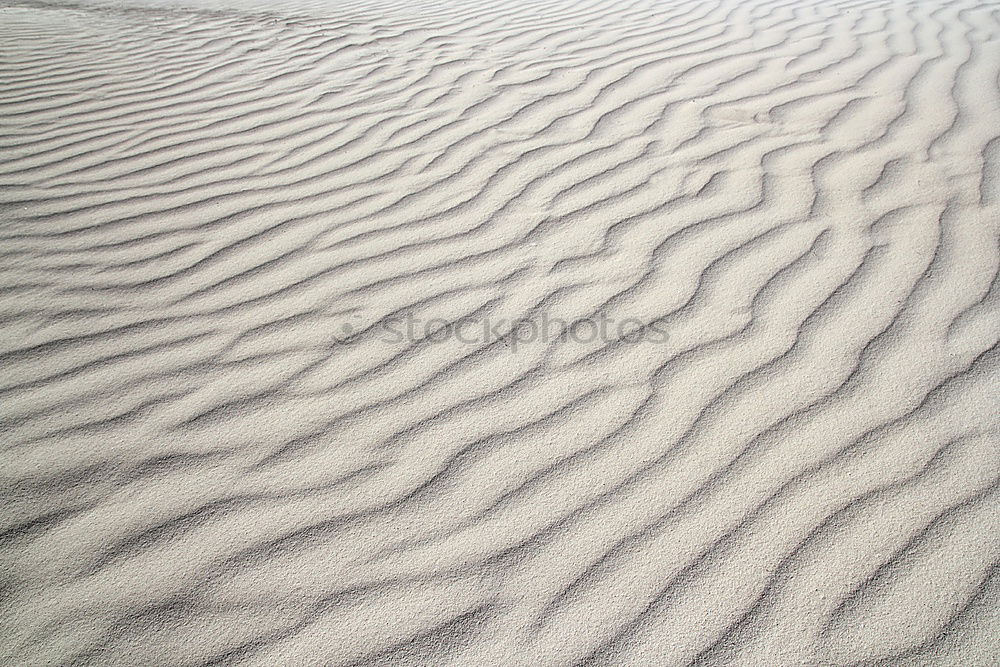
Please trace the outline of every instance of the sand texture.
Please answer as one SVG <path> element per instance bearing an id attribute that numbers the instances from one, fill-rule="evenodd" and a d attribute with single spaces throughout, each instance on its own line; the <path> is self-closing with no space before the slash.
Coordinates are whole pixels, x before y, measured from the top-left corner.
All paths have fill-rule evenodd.
<path id="1" fill-rule="evenodd" d="M 173 665 L 667 666 L 1000 665 L 1000 2 L 989 0 L 272 0 L 0 0 L 0 665 Z"/>

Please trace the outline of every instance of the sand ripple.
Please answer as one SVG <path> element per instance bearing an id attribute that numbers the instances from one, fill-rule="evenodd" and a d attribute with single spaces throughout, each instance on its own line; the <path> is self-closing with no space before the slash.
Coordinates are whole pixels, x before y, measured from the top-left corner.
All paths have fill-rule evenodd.
<path id="1" fill-rule="evenodd" d="M 0 662 L 7 664 L 196 665 L 688 665 L 1000 664 L 1000 199 L 1000 6 L 988 0 L 815 0 L 415 2 L 74 2 L 6 0 L 0 8 L 0 489 Z M 598 337 L 561 329 L 530 337 L 542 320 L 612 324 Z"/>

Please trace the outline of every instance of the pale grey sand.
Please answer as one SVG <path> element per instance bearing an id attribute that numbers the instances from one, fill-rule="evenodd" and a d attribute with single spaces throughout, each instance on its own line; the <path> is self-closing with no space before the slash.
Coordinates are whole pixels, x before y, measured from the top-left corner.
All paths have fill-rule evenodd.
<path id="1" fill-rule="evenodd" d="M 0 495 L 0 662 L 11 665 L 960 665 L 1000 665 L 1000 417 L 1000 4 L 982 0 L 368 1 L 79 2 L 0 0 Z"/>

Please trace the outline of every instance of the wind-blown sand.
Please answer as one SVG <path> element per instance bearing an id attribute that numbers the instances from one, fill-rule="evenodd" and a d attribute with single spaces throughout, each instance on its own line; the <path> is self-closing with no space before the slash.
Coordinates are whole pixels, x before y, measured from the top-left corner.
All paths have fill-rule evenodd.
<path id="1" fill-rule="evenodd" d="M 0 663 L 12 665 L 685 665 L 1000 665 L 1000 278 L 1000 4 L 983 0 L 382 2 L 80 2 L 4 0 L 0 13 L 0 480 Z M 607 330 L 563 330 L 560 320 Z"/>

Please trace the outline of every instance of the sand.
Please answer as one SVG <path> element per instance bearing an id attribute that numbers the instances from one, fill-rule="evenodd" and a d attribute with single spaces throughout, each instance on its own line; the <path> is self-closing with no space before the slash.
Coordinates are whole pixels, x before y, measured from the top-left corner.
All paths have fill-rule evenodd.
<path id="1" fill-rule="evenodd" d="M 0 657 L 2 665 L 935 665 L 996 666 L 1000 653 L 1000 4 L 986 0 L 540 0 L 114 1 L 2 0 L 0 18 Z"/>

